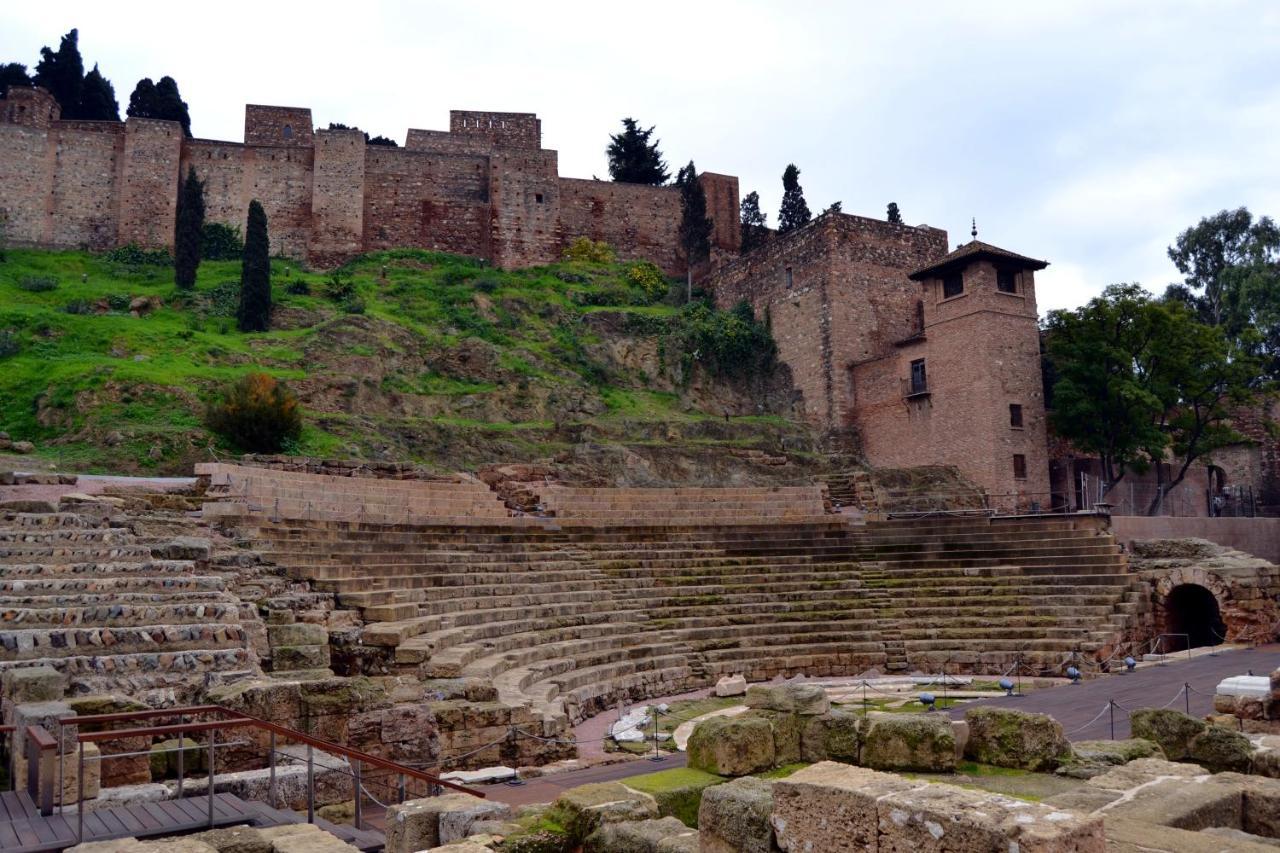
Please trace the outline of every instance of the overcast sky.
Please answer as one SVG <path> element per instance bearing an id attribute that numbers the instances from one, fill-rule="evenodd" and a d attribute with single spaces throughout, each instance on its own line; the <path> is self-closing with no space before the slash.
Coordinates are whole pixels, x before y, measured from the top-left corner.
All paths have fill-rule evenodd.
<path id="1" fill-rule="evenodd" d="M 757 189 L 773 225 L 786 163 L 797 163 L 810 208 L 816 213 L 837 199 L 849 213 L 883 217 L 887 201 L 897 201 L 907 222 L 946 228 L 953 245 L 968 238 L 970 216 L 976 216 L 981 239 L 1052 262 L 1039 277 L 1040 310 L 1078 305 L 1110 282 L 1138 281 L 1157 291 L 1177 276 L 1164 251 L 1180 230 L 1225 206 L 1280 216 L 1280 2 L 989 2 L 565 3 L 557 2 L 349 3 L 224 2 L 204 4 L 60 2 L 7 4 L 0 13 L 0 60 L 36 64 L 39 48 L 78 26 L 82 54 L 114 83 L 122 111 L 138 78 L 171 75 L 179 82 L 197 136 L 240 141 L 245 102 L 311 107 L 317 127 L 337 120 L 404 141 L 406 127 L 447 129 L 450 108 L 536 112 L 543 120 L 544 146 L 558 150 L 562 176 L 608 176 L 604 148 L 624 115 L 656 126 L 672 170 L 692 158 L 700 169 L 739 175 L 742 193 Z"/>

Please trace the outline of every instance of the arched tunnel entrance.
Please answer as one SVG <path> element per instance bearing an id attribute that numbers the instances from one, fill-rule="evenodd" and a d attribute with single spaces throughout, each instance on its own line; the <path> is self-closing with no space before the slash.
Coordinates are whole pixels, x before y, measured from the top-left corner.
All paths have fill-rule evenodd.
<path id="1" fill-rule="evenodd" d="M 1226 627 L 1221 617 L 1219 606 L 1215 596 L 1206 588 L 1197 584 L 1183 584 L 1173 588 L 1165 599 L 1165 632 L 1169 635 L 1162 640 L 1162 649 L 1167 652 L 1221 644 L 1226 634 Z"/>

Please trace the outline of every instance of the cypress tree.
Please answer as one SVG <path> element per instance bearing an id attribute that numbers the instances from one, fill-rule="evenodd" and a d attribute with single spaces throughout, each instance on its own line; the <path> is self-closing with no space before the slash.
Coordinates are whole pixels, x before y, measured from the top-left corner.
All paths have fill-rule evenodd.
<path id="1" fill-rule="evenodd" d="M 780 206 L 778 233 L 784 234 L 803 226 L 811 220 L 811 214 L 805 201 L 802 188 L 798 181 L 800 170 L 793 164 L 788 164 L 782 177 L 784 192 Z"/>
<path id="2" fill-rule="evenodd" d="M 195 285 L 197 269 L 201 258 L 201 247 L 205 213 L 204 186 L 197 176 L 192 165 L 180 190 L 175 229 L 175 249 L 174 254 L 175 284 L 182 289 L 192 289 Z"/>
<path id="3" fill-rule="evenodd" d="M 119 107 L 112 84 L 100 73 L 97 63 L 84 78 L 80 111 L 80 118 L 86 120 L 119 121 Z"/>
<path id="4" fill-rule="evenodd" d="M 61 38 L 59 49 L 55 52 L 46 46 L 41 49 L 41 61 L 36 65 L 35 83 L 47 89 L 60 104 L 63 119 L 77 119 L 81 117 L 80 112 L 84 79 L 83 63 L 78 47 L 78 29 L 73 29 Z"/>
<path id="5" fill-rule="evenodd" d="M 662 185 L 669 179 L 669 173 L 658 147 L 659 140 L 649 143 L 654 127 L 642 130 L 634 119 L 629 117 L 622 120 L 624 127 L 623 133 L 611 135 L 611 142 L 607 149 L 610 175 L 614 181 L 654 185 Z"/>
<path id="6" fill-rule="evenodd" d="M 137 83 L 130 97 L 127 115 L 133 117 L 178 121 L 182 125 L 185 136 L 191 137 L 188 104 L 181 99 L 177 83 L 172 77 L 166 76 L 154 83 L 150 78 L 144 78 Z"/>
<path id="7" fill-rule="evenodd" d="M 691 302 L 692 280 L 692 270 L 695 264 L 708 258 L 710 251 L 710 237 L 713 227 L 712 219 L 708 219 L 705 192 L 698 178 L 694 162 L 690 161 L 688 165 L 679 170 L 676 183 L 681 192 L 681 220 L 679 228 L 680 243 L 685 253 L 687 268 L 687 299 Z"/>
<path id="8" fill-rule="evenodd" d="M 240 298 L 237 314 L 238 327 L 242 332 L 267 331 L 270 326 L 271 301 L 269 243 L 266 215 L 261 204 L 255 199 L 249 205 L 242 268 Z"/>
<path id="9" fill-rule="evenodd" d="M 896 224 L 902 224 L 903 220 L 898 205 L 894 202 L 889 202 L 887 209 L 887 221 Z"/>
<path id="10" fill-rule="evenodd" d="M 6 91 L 10 86 L 20 88 L 33 86 L 33 80 L 27 72 L 26 66 L 20 63 L 13 62 L 11 63 L 0 64 L 0 99 L 4 99 Z"/>
<path id="11" fill-rule="evenodd" d="M 767 215 L 760 210 L 758 192 L 752 191 L 745 196 L 740 205 L 741 253 L 745 254 L 764 244 L 768 240 Z"/>

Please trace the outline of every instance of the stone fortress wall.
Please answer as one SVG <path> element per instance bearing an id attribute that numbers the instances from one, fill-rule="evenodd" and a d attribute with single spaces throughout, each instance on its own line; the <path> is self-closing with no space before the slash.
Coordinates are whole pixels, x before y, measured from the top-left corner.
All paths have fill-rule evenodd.
<path id="1" fill-rule="evenodd" d="M 247 104 L 243 143 L 184 138 L 177 123 L 131 118 L 124 122 L 61 121 L 57 104 L 44 89 L 14 89 L 4 101 L 0 121 L 0 211 L 11 243 L 51 247 L 100 249 L 131 243 L 149 247 L 172 246 L 179 180 L 191 166 L 205 182 L 208 220 L 243 226 L 250 200 L 259 199 L 267 212 L 273 251 L 318 265 L 337 263 L 359 252 L 396 247 L 417 247 L 480 257 L 507 268 L 555 261 L 568 243 L 581 235 L 612 244 L 623 259 L 651 259 L 672 275 L 685 271 L 676 242 L 680 205 L 677 189 L 559 177 L 557 152 L 541 148 L 541 122 L 533 113 L 451 111 L 449 131 L 409 129 L 403 149 L 366 145 L 359 130 L 313 130 L 310 109 Z M 732 252 L 738 247 L 737 178 L 705 172 L 701 177 L 716 224 L 713 243 L 717 251 Z"/>

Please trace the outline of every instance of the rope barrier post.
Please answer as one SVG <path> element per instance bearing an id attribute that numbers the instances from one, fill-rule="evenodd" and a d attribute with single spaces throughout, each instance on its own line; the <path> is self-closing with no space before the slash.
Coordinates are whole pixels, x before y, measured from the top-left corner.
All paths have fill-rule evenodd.
<path id="1" fill-rule="evenodd" d="M 210 828 L 212 828 L 214 823 L 215 764 L 216 729 L 209 729 L 207 793 L 207 815 Z"/>
<path id="2" fill-rule="evenodd" d="M 268 804 L 275 809 L 276 773 L 276 732 L 272 730 L 269 737 L 269 773 Z"/>
<path id="3" fill-rule="evenodd" d="M 84 742 L 79 742 L 78 747 L 78 773 L 79 799 L 77 803 L 77 843 L 83 842 L 84 804 L 85 754 L 85 749 Z"/>
<path id="4" fill-rule="evenodd" d="M 354 778 L 354 816 L 353 818 L 354 826 L 357 831 L 362 830 L 363 826 L 362 811 L 362 778 L 361 763 L 357 758 L 354 762 L 353 774 Z"/>
<path id="5" fill-rule="evenodd" d="M 308 742 L 307 749 L 307 815 L 308 823 L 314 823 L 315 819 L 315 790 L 314 767 L 314 747 Z"/>
<path id="6" fill-rule="evenodd" d="M 1185 713 L 1189 716 L 1190 714 L 1190 700 L 1191 686 L 1189 682 L 1184 682 Z"/>
<path id="7" fill-rule="evenodd" d="M 1114 715 L 1116 704 L 1114 699 L 1109 699 L 1108 704 L 1110 723 L 1110 739 L 1114 741 L 1116 739 L 1115 732 L 1115 715 Z"/>
<path id="8" fill-rule="evenodd" d="M 658 708 L 655 704 L 651 709 L 652 711 L 653 727 L 652 725 L 653 735 L 654 753 L 648 760 L 655 762 L 660 762 L 664 760 L 659 752 L 658 741 L 657 719 L 659 712 Z"/>
<path id="9" fill-rule="evenodd" d="M 185 769 L 184 762 L 184 734 L 180 729 L 177 735 L 177 740 L 179 747 L 177 755 L 177 780 L 176 799 L 182 799 L 183 795 Z M 185 715 L 179 715 L 179 726 L 185 725 Z"/>
<path id="10" fill-rule="evenodd" d="M 861 680 L 862 692 L 862 696 L 863 714 L 864 718 L 868 716 L 869 710 L 867 694 L 867 682 L 865 678 Z"/>

